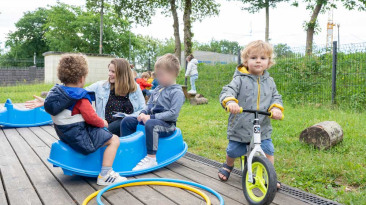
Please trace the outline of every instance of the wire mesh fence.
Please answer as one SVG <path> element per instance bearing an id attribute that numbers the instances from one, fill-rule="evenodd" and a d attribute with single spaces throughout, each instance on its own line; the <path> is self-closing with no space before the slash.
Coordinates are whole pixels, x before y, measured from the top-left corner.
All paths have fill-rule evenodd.
<path id="1" fill-rule="evenodd" d="M 0 58 L 0 69 L 15 68 L 27 68 L 33 66 L 40 67 L 40 68 L 44 67 L 44 59 L 38 59 L 30 58 L 20 59 L 10 58 L 12 59 L 4 58 Z"/>
<path id="2" fill-rule="evenodd" d="M 313 55 L 305 55 L 305 47 L 281 49 L 279 53 L 277 50 L 276 64 L 269 69 L 270 74 L 274 79 L 278 89 L 286 103 L 297 104 L 331 105 L 332 101 L 332 64 L 334 56 L 331 50 L 324 47 L 319 46 L 313 48 Z M 336 93 L 334 102 L 342 108 L 359 109 L 365 110 L 366 100 L 366 43 L 342 45 L 336 54 L 337 65 L 336 80 Z M 217 99 L 221 91 L 222 87 L 230 82 L 233 76 L 236 64 L 220 65 L 219 64 L 212 66 L 211 65 L 199 64 L 199 78 L 196 84 L 199 92 L 211 98 Z M 184 77 L 183 70 L 178 82 L 184 85 Z"/>

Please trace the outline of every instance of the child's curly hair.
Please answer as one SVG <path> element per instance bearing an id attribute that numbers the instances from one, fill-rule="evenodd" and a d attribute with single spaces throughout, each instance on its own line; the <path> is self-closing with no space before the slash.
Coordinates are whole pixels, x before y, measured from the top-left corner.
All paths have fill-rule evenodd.
<path id="1" fill-rule="evenodd" d="M 274 54 L 272 45 L 268 43 L 261 40 L 257 40 L 250 43 L 241 51 L 241 59 L 242 63 L 245 67 L 249 66 L 247 65 L 248 63 L 249 55 L 254 53 L 255 54 L 265 54 L 269 59 L 268 69 L 269 68 L 275 64 L 274 58 Z"/>
<path id="2" fill-rule="evenodd" d="M 62 55 L 57 68 L 57 75 L 60 81 L 64 84 L 70 84 L 68 83 L 74 84 L 78 83 L 82 77 L 86 77 L 88 73 L 88 64 L 85 56 L 81 54 L 66 54 Z"/>

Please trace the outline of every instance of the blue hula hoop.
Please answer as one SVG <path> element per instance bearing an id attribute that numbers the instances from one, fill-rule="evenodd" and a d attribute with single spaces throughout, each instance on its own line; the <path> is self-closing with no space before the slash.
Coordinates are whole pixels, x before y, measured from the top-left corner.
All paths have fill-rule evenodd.
<path id="1" fill-rule="evenodd" d="M 186 181 L 182 180 L 165 178 L 145 178 L 141 179 L 137 179 L 125 181 L 118 183 L 110 185 L 106 187 L 101 190 L 100 191 L 97 196 L 97 201 L 98 205 L 104 205 L 104 204 L 101 200 L 101 196 L 107 191 L 113 188 L 121 185 L 133 183 L 138 182 L 150 181 L 169 182 L 173 182 L 178 183 L 185 184 L 197 187 L 207 191 L 211 193 L 219 199 L 220 205 L 224 205 L 224 200 L 220 194 L 214 190 L 210 188 L 200 184 L 193 182 Z"/>

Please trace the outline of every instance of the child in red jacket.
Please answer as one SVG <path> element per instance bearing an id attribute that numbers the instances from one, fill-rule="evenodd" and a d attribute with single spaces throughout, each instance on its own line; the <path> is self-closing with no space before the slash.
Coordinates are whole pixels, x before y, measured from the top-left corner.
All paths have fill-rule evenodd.
<path id="1" fill-rule="evenodd" d="M 139 84 L 144 96 L 150 96 L 150 91 L 145 88 L 150 87 L 153 85 L 147 82 L 147 81 L 150 77 L 150 76 L 147 72 L 143 72 L 145 73 L 142 73 L 141 78 L 140 78 L 135 81 Z"/>
<path id="2" fill-rule="evenodd" d="M 101 147 L 106 147 L 103 156 L 101 171 L 97 180 L 97 185 L 107 185 L 128 180 L 124 177 L 121 177 L 118 173 L 114 172 L 112 167 L 118 147 L 120 143 L 118 136 L 114 135 L 103 128 L 108 126 L 108 122 L 98 117 L 91 104 L 91 97 L 87 91 L 83 89 L 88 71 L 88 65 L 85 57 L 78 54 L 66 54 L 61 57 L 57 70 L 57 75 L 59 79 L 64 85 L 55 85 L 50 91 L 44 103 L 45 110 L 50 114 L 53 121 L 55 130 L 61 141 L 67 144 L 73 149 L 78 152 L 86 155 L 94 152 Z"/>

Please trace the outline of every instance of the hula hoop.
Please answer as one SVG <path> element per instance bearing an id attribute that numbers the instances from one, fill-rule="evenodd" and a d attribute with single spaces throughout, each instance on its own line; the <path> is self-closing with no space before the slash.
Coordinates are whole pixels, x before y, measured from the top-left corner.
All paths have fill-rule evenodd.
<path id="1" fill-rule="evenodd" d="M 211 193 L 217 197 L 219 199 L 220 205 L 224 205 L 224 200 L 220 194 L 214 190 L 210 188 L 200 184 L 193 182 L 186 181 L 182 180 L 165 178 L 146 178 L 142 179 L 137 179 L 125 181 L 118 183 L 110 185 L 106 187 L 99 191 L 99 192 L 97 195 L 97 203 L 100 205 L 104 205 L 101 200 L 101 197 L 103 193 L 111 189 L 121 185 L 134 183 L 135 182 L 144 182 L 148 181 L 163 182 L 170 182 L 184 184 L 189 185 L 202 189 Z"/>
<path id="2" fill-rule="evenodd" d="M 209 198 L 206 194 L 199 190 L 190 186 L 178 183 L 170 182 L 149 181 L 148 181 L 143 181 L 145 182 L 137 182 L 126 184 L 120 185 L 116 187 L 107 190 L 107 191 L 120 188 L 127 187 L 137 186 L 148 185 L 152 185 L 167 186 L 180 188 L 188 190 L 193 192 L 199 195 L 205 200 L 207 205 L 211 205 L 211 202 Z M 90 195 L 83 201 L 82 205 L 86 205 L 101 191 L 96 191 Z M 100 204 L 99 201 L 98 204 Z"/>

